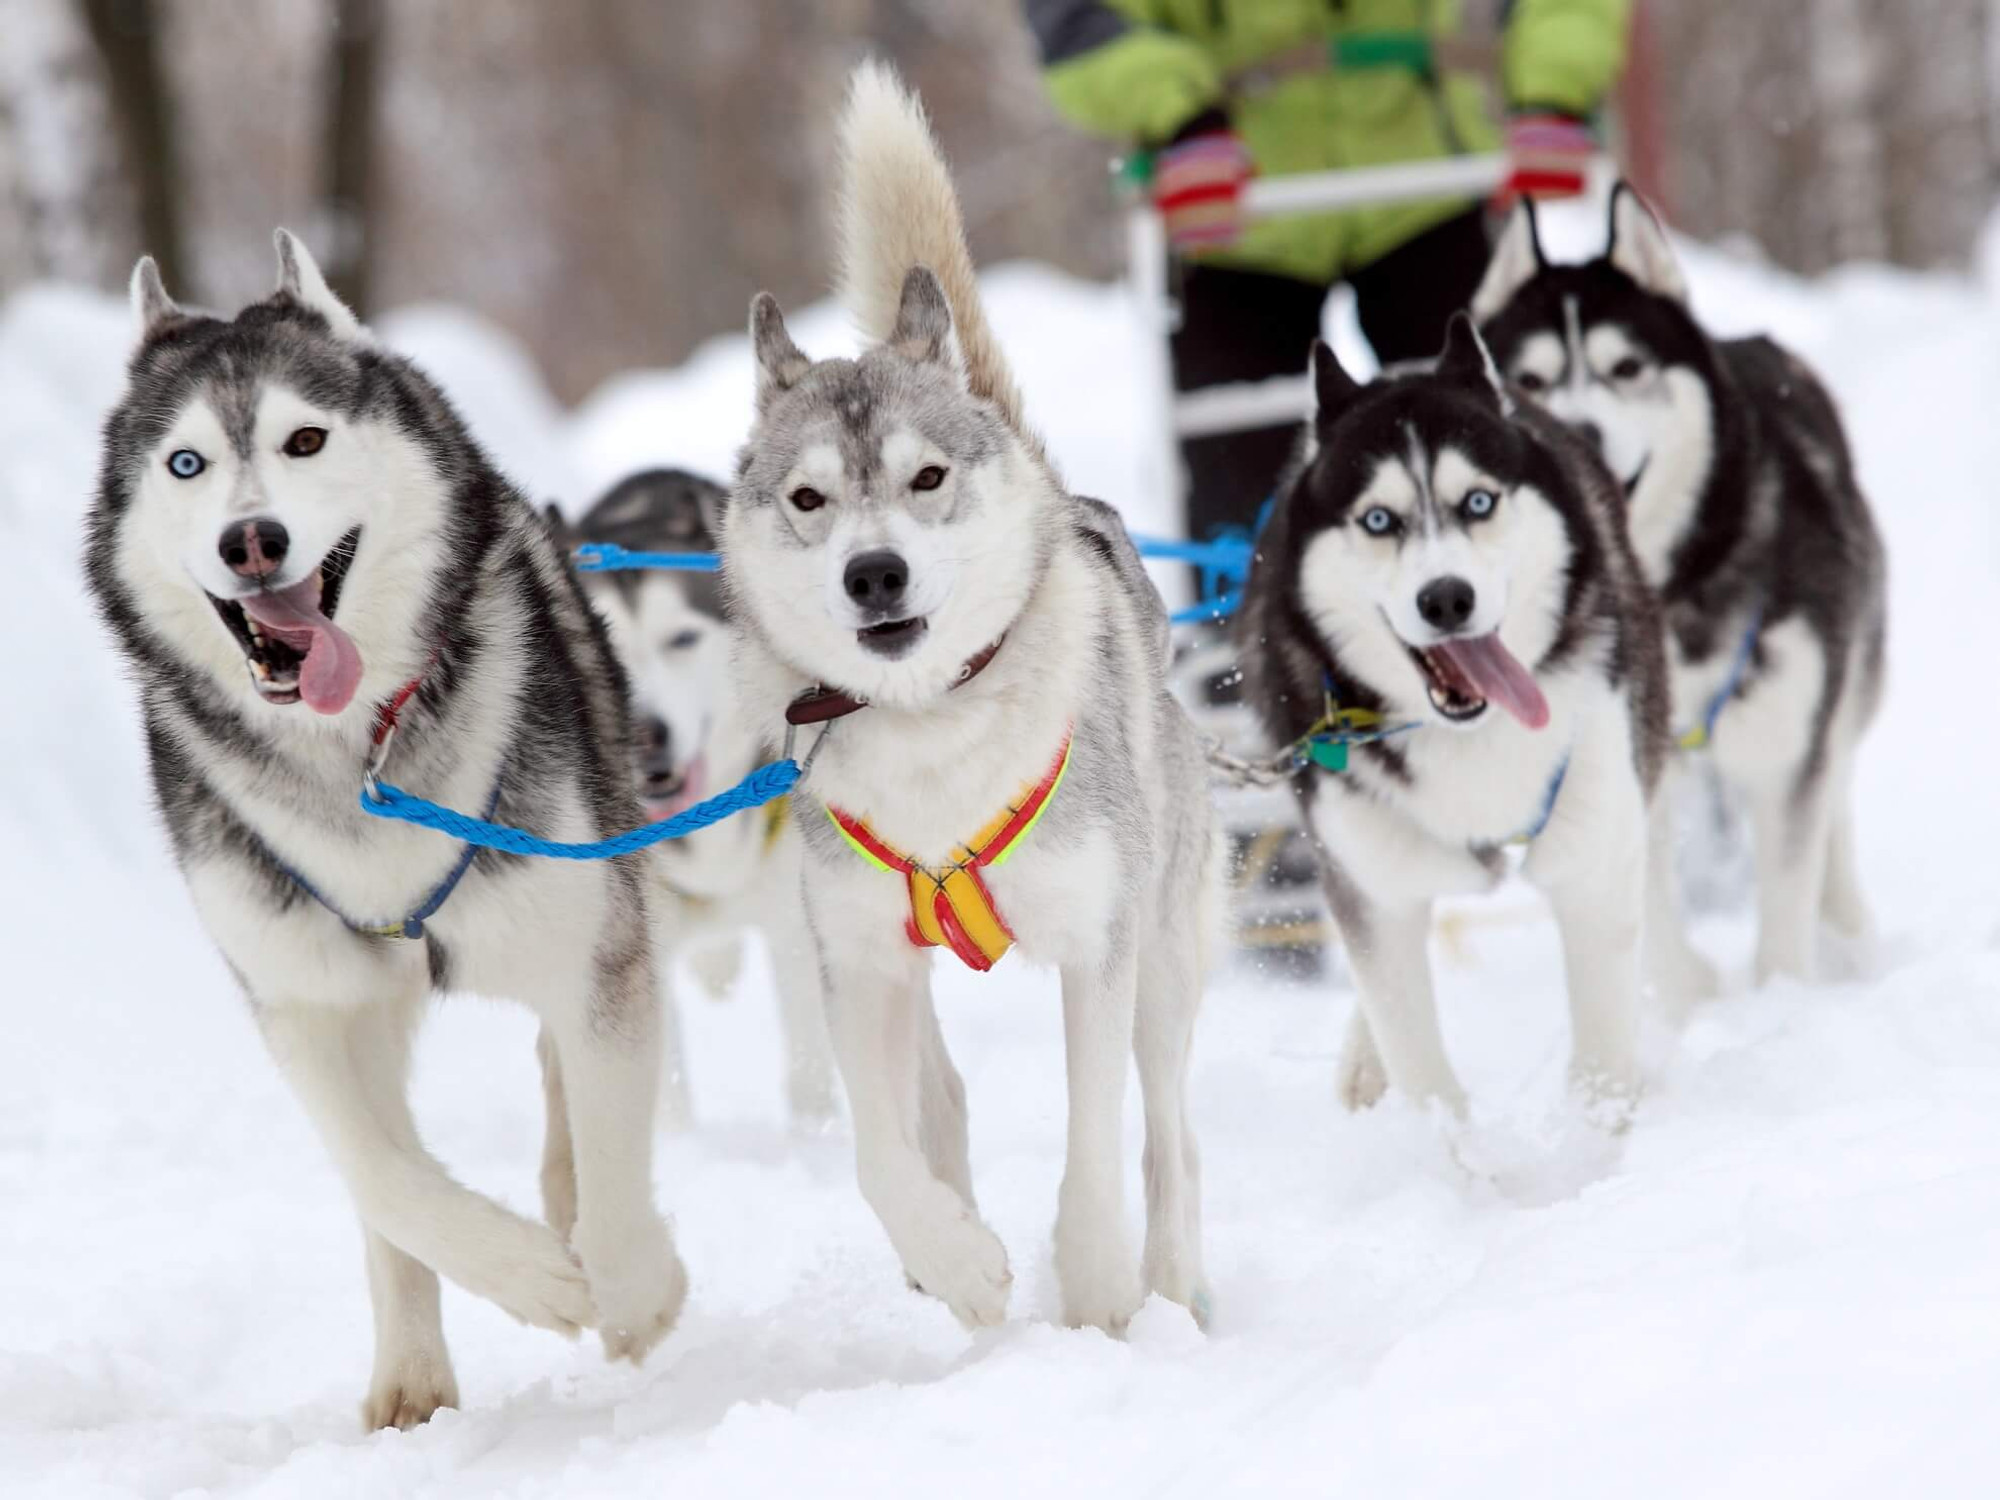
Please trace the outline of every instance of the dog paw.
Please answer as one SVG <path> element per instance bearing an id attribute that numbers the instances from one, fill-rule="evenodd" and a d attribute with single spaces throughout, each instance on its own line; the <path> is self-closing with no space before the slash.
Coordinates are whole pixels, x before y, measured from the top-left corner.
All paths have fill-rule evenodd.
<path id="1" fill-rule="evenodd" d="M 1642 1090 L 1642 1084 L 1636 1064 L 1624 1063 L 1613 1067 L 1572 1062 L 1569 1074 L 1569 1089 L 1584 1117 L 1592 1126 L 1610 1135 L 1623 1135 L 1632 1124 Z"/>
<path id="2" fill-rule="evenodd" d="M 1095 1327 L 1120 1336 L 1144 1299 L 1140 1268 L 1124 1233 L 1115 1197 L 1107 1204 L 1088 1195 L 1065 1193 L 1054 1231 L 1054 1262 L 1062 1297 L 1063 1321 L 1069 1327 Z"/>
<path id="3" fill-rule="evenodd" d="M 365 1431 L 389 1429 L 410 1430 L 427 1422 L 441 1408 L 455 1408 L 460 1404 L 457 1386 L 448 1361 L 416 1360 L 399 1362 L 391 1371 L 377 1374 L 361 1406 Z"/>
<path id="4" fill-rule="evenodd" d="M 1142 1269 L 1144 1290 L 1158 1295 L 1187 1309 L 1199 1327 L 1206 1330 L 1211 1304 L 1208 1286 L 1197 1265 L 1191 1264 L 1189 1257 L 1164 1258 L 1149 1253 Z"/>
<path id="5" fill-rule="evenodd" d="M 592 1297 L 596 1309 L 600 1339 L 606 1358 L 640 1364 L 673 1328 L 686 1299 L 689 1281 L 665 1223 L 655 1218 L 614 1256 L 597 1255 L 586 1259 Z"/>
<path id="6" fill-rule="evenodd" d="M 904 1253 L 905 1278 L 912 1287 L 945 1303 L 961 1324 L 970 1329 L 997 1326 L 1004 1321 L 1012 1279 L 1003 1242 L 969 1209 L 960 1205 L 952 1214 L 939 1216 L 926 1226 Z M 955 1193 L 950 1194 L 954 1205 L 959 1202 Z"/>
<path id="7" fill-rule="evenodd" d="M 590 1285 L 582 1267 L 555 1232 L 545 1225 L 519 1220 L 513 1234 L 496 1238 L 485 1245 L 477 1263 L 452 1277 L 474 1294 L 486 1297 L 521 1322 L 573 1338 L 597 1321 Z"/>
<path id="8" fill-rule="evenodd" d="M 1348 1112 L 1359 1112 L 1372 1108 L 1385 1096 L 1388 1084 L 1386 1070 L 1371 1040 L 1350 1038 L 1337 1064 L 1336 1089 L 1339 1102 Z"/>

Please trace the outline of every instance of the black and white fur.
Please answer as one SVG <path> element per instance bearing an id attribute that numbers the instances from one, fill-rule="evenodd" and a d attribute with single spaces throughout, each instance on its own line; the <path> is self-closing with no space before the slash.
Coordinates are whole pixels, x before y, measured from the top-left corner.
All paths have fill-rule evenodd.
<path id="1" fill-rule="evenodd" d="M 694 835 L 661 843 L 653 849 L 653 914 L 663 985 L 675 954 L 684 955 L 711 994 L 725 995 L 735 980 L 744 936 L 760 934 L 771 957 L 784 1036 L 786 1094 L 793 1122 L 806 1130 L 823 1126 L 835 1112 L 833 1065 L 820 998 L 818 968 L 799 902 L 799 840 L 795 822 L 781 804 L 775 811 L 730 818 Z M 710 573 L 647 569 L 585 573 L 585 590 L 603 617 L 633 690 L 633 776 L 650 816 L 661 816 L 734 785 L 778 751 L 751 730 L 732 678 L 729 632 L 717 579 Z M 572 528 L 551 513 L 562 542 L 607 542 L 640 552 L 714 551 L 727 491 L 704 477 L 676 469 L 648 469 L 628 476 L 606 492 Z M 687 1068 L 670 985 L 663 990 L 662 1123 L 684 1129 L 693 1119 Z"/>
<path id="2" fill-rule="evenodd" d="M 805 844 L 805 908 L 818 944 L 831 1030 L 854 1121 L 859 1182 L 913 1281 L 971 1326 L 1001 1321 L 1011 1280 L 1005 1248 L 977 1214 L 969 1173 L 964 1092 L 932 1010 L 929 954 L 904 939 L 909 908 L 903 879 L 868 866 L 840 841 L 822 809 L 829 801 L 869 820 L 884 839 L 921 859 L 940 860 L 1046 772 L 1068 726 L 1075 727 L 1069 776 L 1030 838 L 985 878 L 1025 957 L 1061 968 L 1071 1123 L 1053 1247 L 1065 1321 L 1119 1330 L 1151 1290 L 1202 1313 L 1205 1306 L 1196 1150 L 1183 1099 L 1189 1048 L 1219 904 L 1219 849 L 1200 743 L 1166 688 L 1166 614 L 1113 510 L 1066 494 L 1022 417 L 1019 396 L 984 318 L 951 180 L 918 104 L 885 67 L 859 70 L 843 115 L 843 291 L 873 343 L 858 359 L 814 362 L 794 345 L 768 294 L 752 305 L 758 407 L 724 525 L 725 582 L 745 634 L 741 662 L 755 721 L 774 730 L 792 698 L 821 682 L 864 697 L 871 706 L 835 723 L 795 801 Z M 1144 1104 L 1146 1233 L 1142 1259 L 1127 1240 L 1122 1112 L 1128 1058 L 1136 1054 Z M 890 608 L 854 598 L 846 584 L 851 561 L 893 550 L 905 579 Z M 953 691 L 967 661 L 1004 636 L 989 666 Z"/>
<path id="3" fill-rule="evenodd" d="M 1460 1113 L 1465 1099 L 1442 1046 L 1426 950 L 1436 898 L 1490 891 L 1506 874 L 1505 843 L 1535 827 L 1564 761 L 1560 793 L 1520 869 L 1549 898 L 1561 929 L 1572 1026 L 1571 1082 L 1583 1098 L 1619 1109 L 1639 1086 L 1634 1052 L 1647 804 L 1664 756 L 1665 682 L 1657 613 L 1625 537 L 1621 505 L 1605 470 L 1574 436 L 1500 385 L 1470 323 L 1456 317 L 1436 371 L 1357 386 L 1323 343 L 1313 349 L 1317 410 L 1258 548 L 1239 625 L 1249 698 L 1277 743 L 1292 743 L 1314 726 L 1329 678 L 1342 702 L 1418 728 L 1356 749 L 1344 773 L 1305 767 L 1293 784 L 1321 851 L 1327 895 L 1358 976 L 1359 1002 L 1339 1072 L 1342 1101 L 1365 1108 L 1388 1088 Z M 1492 703 L 1470 716 L 1444 710 L 1420 652 L 1494 631 L 1546 699 L 1547 725 L 1533 730 Z M 1461 629 L 1441 629 L 1422 615 L 1419 593 L 1441 578 L 1464 579 L 1477 602 Z M 1378 535 L 1363 520 L 1379 507 L 1393 519 Z"/>
<path id="4" fill-rule="evenodd" d="M 596 1325 L 608 1354 L 639 1360 L 673 1325 L 686 1280 L 650 1187 L 659 1026 L 643 866 L 635 858 L 588 865 L 481 853 L 420 940 L 360 935 L 300 886 L 289 867 L 355 921 L 400 920 L 452 869 L 462 846 L 437 833 L 368 816 L 357 805 L 376 707 L 417 676 L 384 775 L 410 792 L 477 813 L 499 789 L 495 817 L 560 839 L 592 839 L 632 825 L 639 814 L 626 764 L 625 683 L 603 631 L 534 511 L 495 470 L 433 383 L 375 343 L 330 291 L 302 244 L 280 230 L 278 291 L 228 320 L 183 309 L 169 298 L 149 258 L 132 277 L 137 333 L 126 390 L 108 419 L 85 553 L 90 585 L 133 672 L 160 810 L 199 915 L 243 987 L 262 1035 L 345 1178 L 364 1226 L 377 1349 L 363 1416 L 370 1427 L 414 1425 L 459 1397 L 439 1318 L 439 1274 L 496 1303 L 520 1320 L 568 1334 Z M 545 1178 L 549 1223 L 530 1220 L 457 1183 L 419 1140 L 405 1094 L 411 1041 L 430 996 L 448 988 L 518 998 L 539 1014 L 552 1089 L 569 1082 L 563 1169 Z M 336 713 L 260 689 L 250 642 L 227 623 L 236 601 L 260 588 L 230 570 L 217 548 L 258 517 L 286 527 L 291 548 L 270 589 L 310 579 L 358 532 L 331 617 L 360 651 L 359 691 Z M 167 463 L 185 449 L 205 466 L 183 479 Z M 307 456 L 297 434 L 321 433 Z"/>
<path id="5" fill-rule="evenodd" d="M 1884 680 L 1886 560 L 1832 399 L 1802 360 L 1767 338 L 1711 340 L 1690 310 L 1685 283 L 1667 235 L 1637 196 L 1622 184 L 1612 198 L 1608 251 L 1585 265 L 1549 265 L 1529 207 L 1509 223 L 1473 307 L 1502 371 L 1597 444 L 1629 495 L 1629 528 L 1642 566 L 1661 599 L 1668 641 L 1675 735 L 1703 722 L 1756 623 L 1748 667 L 1721 710 L 1708 751 L 1725 784 L 1746 803 L 1753 832 L 1759 905 L 1756 977 L 1814 975 L 1820 920 L 1846 939 L 1864 942 L 1873 931 L 1856 868 L 1850 792 L 1858 743 L 1879 705 Z M 1672 823 L 1663 798 L 1654 840 L 1649 944 L 1661 990 L 1686 1001 L 1715 992 L 1715 970 L 1686 940 L 1673 893 Z"/>

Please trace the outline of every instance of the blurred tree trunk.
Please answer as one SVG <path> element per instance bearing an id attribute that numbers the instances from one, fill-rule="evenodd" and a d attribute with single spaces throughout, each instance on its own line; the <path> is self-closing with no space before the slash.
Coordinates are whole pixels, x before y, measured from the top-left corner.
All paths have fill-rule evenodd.
<path id="1" fill-rule="evenodd" d="M 325 116 L 322 177 L 325 193 L 323 236 L 326 247 L 325 271 L 334 292 L 365 319 L 371 306 L 373 247 L 374 146 L 376 133 L 380 44 L 383 29 L 380 0 L 333 0 L 333 32 L 326 59 Z"/>
<path id="2" fill-rule="evenodd" d="M 145 251 L 155 258 L 169 287 L 187 286 L 180 212 L 182 185 L 176 148 L 175 112 L 163 79 L 156 10 L 151 0 L 81 0 L 81 12 L 105 68 L 119 140 L 137 199 L 139 227 Z"/>

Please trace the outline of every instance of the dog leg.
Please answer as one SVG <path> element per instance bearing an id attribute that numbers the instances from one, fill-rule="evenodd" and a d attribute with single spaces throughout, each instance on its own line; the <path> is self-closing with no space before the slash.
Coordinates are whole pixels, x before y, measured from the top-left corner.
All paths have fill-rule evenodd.
<path id="1" fill-rule="evenodd" d="M 1817 923 L 1825 890 L 1831 817 L 1826 780 L 1823 775 L 1806 782 L 1760 787 L 1751 799 L 1759 904 L 1759 927 L 1755 972 L 1760 986 L 1779 974 L 1807 982 L 1813 978 Z"/>
<path id="2" fill-rule="evenodd" d="M 934 1008 L 927 996 L 918 1016 L 920 1057 L 918 1108 L 920 1142 L 932 1175 L 957 1191 L 976 1213 L 978 1208 L 970 1171 L 967 1102 L 963 1081 L 950 1056 Z"/>
<path id="3" fill-rule="evenodd" d="M 257 1018 L 272 1055 L 312 1120 L 344 1178 L 367 1226 L 402 1252 L 506 1310 L 519 1320 L 572 1336 L 594 1318 L 587 1281 L 554 1231 L 456 1183 L 420 1144 L 405 1098 L 402 1061 L 406 1044 L 396 1039 L 397 1028 L 408 1028 L 415 1000 L 358 1008 L 298 1004 L 257 1006 Z"/>
<path id="4" fill-rule="evenodd" d="M 440 1407 L 458 1407 L 459 1391 L 441 1327 L 438 1275 L 370 1229 L 365 1231 L 367 1266 L 376 1337 L 373 1375 L 363 1406 L 364 1424 L 369 1431 L 392 1427 L 407 1430 L 428 1421 Z"/>
<path id="5" fill-rule="evenodd" d="M 1388 1087 L 1387 1072 L 1362 1008 L 1358 1003 L 1351 1015 L 1337 1068 L 1336 1081 L 1337 1096 L 1343 1107 L 1352 1112 L 1368 1109 L 1380 1101 Z"/>
<path id="6" fill-rule="evenodd" d="M 660 1129 L 673 1134 L 685 1133 L 693 1127 L 693 1112 L 682 1029 L 676 997 L 666 964 L 662 963 L 658 978 L 658 1000 L 660 1055 L 657 1122 Z"/>
<path id="7" fill-rule="evenodd" d="M 787 1100 L 793 1125 L 815 1133 L 836 1117 L 837 1105 L 832 1058 L 816 951 L 802 922 L 782 927 L 774 924 L 764 930 L 772 962 L 785 1055 Z"/>
<path id="8" fill-rule="evenodd" d="M 646 938 L 640 933 L 608 936 L 600 943 L 586 1003 L 549 1006 L 544 1019 L 554 1037 L 566 1098 L 576 1178 L 576 1221 L 571 1240 L 587 1275 L 606 1357 L 639 1363 L 672 1328 L 686 1296 L 687 1280 L 668 1227 L 655 1208 L 652 1183 L 652 1125 L 658 1086 L 661 1008 Z"/>
<path id="9" fill-rule="evenodd" d="M 862 1194 L 881 1221 L 912 1285 L 940 1299 L 968 1327 L 994 1326 L 1004 1319 L 1011 1280 L 1005 1249 L 963 1194 L 934 1174 L 924 1154 L 921 1094 L 927 1027 L 935 1027 L 928 991 L 928 956 L 913 948 L 888 953 L 850 942 L 844 949 L 828 943 L 825 952 L 827 1019 L 853 1117 L 858 1180 Z"/>
<path id="10" fill-rule="evenodd" d="M 1688 935 L 1679 900 L 1674 805 L 1678 779 L 1670 770 L 1655 790 L 1648 820 L 1644 944 L 1646 971 L 1663 1005 L 1674 1011 L 1714 998 L 1720 991 L 1720 976 L 1714 965 L 1696 950 Z"/>
<path id="11" fill-rule="evenodd" d="M 1194 1023 L 1202 995 L 1198 935 L 1190 930 L 1156 934 L 1141 957 L 1134 1046 L 1144 1108 L 1146 1133 L 1142 1157 L 1148 1219 L 1142 1263 L 1144 1287 L 1188 1308 L 1199 1325 L 1206 1326 L 1211 1303 L 1203 1263 L 1199 1153 L 1186 1111 L 1186 1082 Z"/>
<path id="12" fill-rule="evenodd" d="M 1639 1093 L 1637 1045 L 1642 913 L 1640 853 L 1634 848 L 1629 867 L 1593 872 L 1592 878 L 1569 880 L 1548 890 L 1561 933 L 1572 1033 L 1570 1089 L 1587 1106 L 1606 1110 L 1607 1122 L 1623 1126 Z"/>
<path id="13" fill-rule="evenodd" d="M 570 1131 L 567 1102 L 555 1040 L 545 1026 L 538 1035 L 536 1052 L 543 1082 L 545 1106 L 545 1138 L 540 1180 L 545 1220 L 566 1244 L 569 1240 L 576 1222 L 577 1192 L 573 1141 Z"/>
<path id="14" fill-rule="evenodd" d="M 1455 1115 L 1463 1116 L 1466 1098 L 1445 1053 L 1436 1009 L 1427 952 L 1431 915 L 1428 901 L 1385 906 L 1356 896 L 1337 917 L 1358 979 L 1360 1017 L 1377 1050 L 1387 1083 L 1419 1106 L 1440 1102 Z"/>
<path id="15" fill-rule="evenodd" d="M 1851 775 L 1844 773 L 1834 780 L 1830 793 L 1832 805 L 1824 888 L 1820 911 L 1827 924 L 1844 939 L 1864 946 L 1874 941 L 1874 924 L 1859 877 L 1853 820 Z"/>
<path id="16" fill-rule="evenodd" d="M 1121 1333 L 1143 1298 L 1139 1269 L 1129 1245 L 1123 1210 L 1122 1115 L 1128 1061 L 1134 1048 L 1138 960 L 1129 937 L 1114 940 L 1099 963 L 1064 966 L 1062 974 L 1069 1103 L 1068 1151 L 1054 1235 L 1054 1256 L 1066 1323 Z"/>

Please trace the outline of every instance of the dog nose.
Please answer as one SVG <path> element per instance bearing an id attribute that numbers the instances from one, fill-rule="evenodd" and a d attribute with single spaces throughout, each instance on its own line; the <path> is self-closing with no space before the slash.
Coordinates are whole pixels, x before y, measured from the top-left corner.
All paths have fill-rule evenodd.
<path id="1" fill-rule="evenodd" d="M 1473 586 L 1463 578 L 1447 576 L 1432 581 L 1421 589 L 1417 596 L 1417 607 L 1425 622 L 1440 631 L 1454 631 L 1462 627 L 1472 615 L 1476 600 Z"/>
<path id="2" fill-rule="evenodd" d="M 869 612 L 887 614 L 900 604 L 907 585 L 909 570 L 906 561 L 896 552 L 883 550 L 861 554 L 851 559 L 845 567 L 844 588 L 852 601 Z"/>
<path id="3" fill-rule="evenodd" d="M 665 721 L 656 716 L 647 715 L 640 718 L 635 728 L 637 758 L 642 772 L 651 775 L 662 775 L 670 773 L 673 767 L 671 730 Z"/>
<path id="4" fill-rule="evenodd" d="M 1604 436 L 1602 428 L 1596 422 L 1580 421 L 1572 424 L 1572 430 L 1602 456 L 1604 450 Z"/>
<path id="5" fill-rule="evenodd" d="M 218 549 L 223 562 L 238 576 L 255 579 L 263 578 L 279 571 L 289 550 L 289 538 L 285 527 L 278 521 L 267 518 L 256 518 L 226 527 L 219 541 Z"/>

